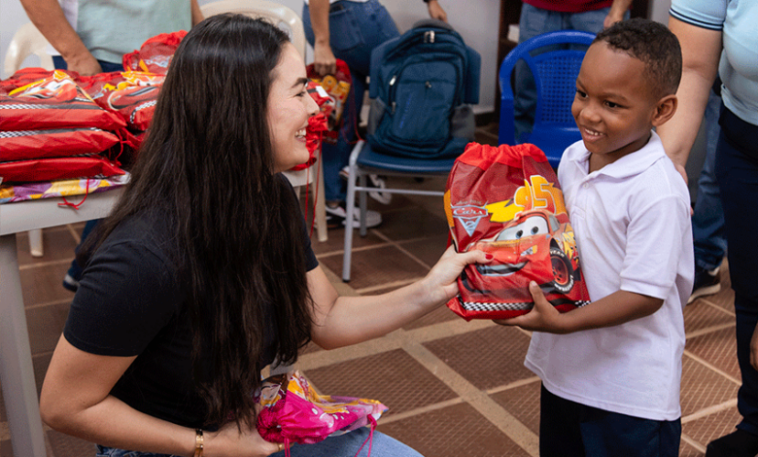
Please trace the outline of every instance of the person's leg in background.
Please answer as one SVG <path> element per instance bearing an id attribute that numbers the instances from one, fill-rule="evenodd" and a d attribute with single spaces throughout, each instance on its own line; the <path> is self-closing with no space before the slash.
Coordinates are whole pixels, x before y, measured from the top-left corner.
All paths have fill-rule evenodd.
<path id="1" fill-rule="evenodd" d="M 724 231 L 724 216 L 719 192 L 719 188 L 715 173 L 716 149 L 720 132 L 718 121 L 721 99 L 713 90 L 710 94 L 703 121 L 706 131 L 706 158 L 698 182 L 697 196 L 692 221 L 696 268 L 693 292 L 688 303 L 699 297 L 717 293 L 721 290 L 719 268 L 726 253 L 727 246 Z"/>
<path id="2" fill-rule="evenodd" d="M 78 289 L 79 282 L 83 270 L 74 257 L 63 281 L 63 287 L 74 292 Z M 75 248 L 75 254 L 78 253 L 80 247 L 90 233 L 97 225 L 100 220 L 92 220 L 87 222 L 82 232 L 79 245 Z M 122 71 L 124 70 L 122 63 L 116 63 L 98 60 L 103 72 Z M 60 56 L 53 56 L 53 62 L 55 69 L 67 69 L 67 65 L 64 59 Z"/>
<path id="3" fill-rule="evenodd" d="M 345 207 L 346 193 L 346 184 L 339 173 L 348 163 L 350 153 L 356 140 L 356 132 L 366 87 L 366 79 L 370 72 L 370 58 L 372 50 L 387 40 L 399 36 L 399 31 L 386 9 L 376 0 L 361 3 L 342 1 L 332 4 L 329 15 L 330 45 L 336 58 L 345 61 L 351 72 L 353 94 L 349 98 L 343 114 L 343 125 L 337 144 L 323 143 L 322 157 L 324 170 L 324 186 L 327 203 L 327 216 L 330 221 L 330 228 L 341 226 L 346 217 Z M 315 36 L 311 25 L 309 7 L 304 5 L 302 17 L 306 38 L 312 46 L 315 41 Z M 382 215 L 373 211 L 369 211 L 366 219 L 368 227 L 379 225 Z M 354 216 L 353 226 L 358 226 L 357 216 Z"/>
<path id="4" fill-rule="evenodd" d="M 523 61 L 518 61 L 514 68 L 514 117 L 515 139 L 518 144 L 522 135 L 531 132 L 536 108 L 537 95 L 535 82 L 527 64 Z M 535 7 L 523 2 L 519 23 L 519 44 L 540 34 L 564 29 L 567 25 L 565 21 L 565 13 L 554 12 Z"/>
<path id="5" fill-rule="evenodd" d="M 724 214 L 726 239 L 729 247 L 727 254 L 732 286 L 735 292 L 737 355 L 743 383 L 738 392 L 738 409 L 743 418 L 736 431 L 709 443 L 706 457 L 754 457 L 758 452 L 758 371 L 750 364 L 750 344 L 758 322 L 758 290 L 755 286 L 755 261 L 758 256 L 758 245 L 755 241 L 755 228 L 758 224 L 758 214 L 754 211 L 755 201 L 758 196 L 758 127 L 736 119 L 734 115 L 724 110 L 721 116 L 722 131 L 718 141 L 715 166 Z"/>

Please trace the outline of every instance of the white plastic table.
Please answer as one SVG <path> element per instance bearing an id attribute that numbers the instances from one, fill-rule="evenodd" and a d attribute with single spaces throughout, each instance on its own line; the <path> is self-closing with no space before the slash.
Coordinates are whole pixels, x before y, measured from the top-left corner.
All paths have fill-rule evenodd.
<path id="1" fill-rule="evenodd" d="M 118 188 L 89 195 L 86 202 L 77 210 L 67 207 L 57 207 L 62 198 L 52 198 L 0 205 L 0 379 L 8 419 L 14 457 L 46 457 L 46 452 L 35 381 L 17 257 L 16 233 L 102 218 L 108 214 L 124 189 Z"/>

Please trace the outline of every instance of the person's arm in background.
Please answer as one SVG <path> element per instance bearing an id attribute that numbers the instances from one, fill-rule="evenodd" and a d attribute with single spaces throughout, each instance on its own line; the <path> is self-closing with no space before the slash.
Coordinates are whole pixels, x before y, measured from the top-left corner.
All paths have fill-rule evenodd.
<path id="1" fill-rule="evenodd" d="M 203 14 L 196 0 L 191 0 L 191 14 L 192 26 L 196 25 L 204 19 Z"/>
<path id="2" fill-rule="evenodd" d="M 84 76 L 102 72 L 101 66 L 88 50 L 75 31 L 66 19 L 62 9 L 57 0 L 21 0 L 22 5 L 31 21 L 48 41 L 61 55 L 66 62 L 69 70 L 75 71 Z"/>
<path id="3" fill-rule="evenodd" d="M 683 172 L 691 149 L 695 141 L 704 113 L 710 91 L 718 72 L 718 66 L 722 48 L 722 32 L 694 26 L 670 16 L 669 28 L 678 38 L 682 49 L 683 65 L 681 81 L 677 93 L 679 107 L 673 118 L 657 129 L 667 154 L 672 160 L 679 171 Z"/>
<path id="4" fill-rule="evenodd" d="M 624 16 L 629 9 L 632 3 L 632 0 L 614 0 L 610 10 L 604 21 L 604 28 L 608 28 L 614 24 L 623 20 Z"/>
<path id="5" fill-rule="evenodd" d="M 447 17 L 446 13 L 437 0 L 428 0 L 427 5 L 430 17 L 433 19 L 437 19 L 442 21 L 447 22 Z"/>
<path id="6" fill-rule="evenodd" d="M 336 59 L 332 51 L 330 44 L 329 15 L 330 4 L 328 0 L 310 0 L 309 5 L 310 17 L 311 23 L 315 37 L 314 46 L 314 68 L 316 72 L 323 76 L 329 74 L 334 74 L 336 71 Z"/>

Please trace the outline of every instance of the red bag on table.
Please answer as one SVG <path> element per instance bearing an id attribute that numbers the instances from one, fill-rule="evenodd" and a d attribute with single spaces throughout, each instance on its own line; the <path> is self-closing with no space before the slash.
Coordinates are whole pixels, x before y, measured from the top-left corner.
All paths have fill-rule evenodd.
<path id="1" fill-rule="evenodd" d="M 42 129 L 77 128 L 89 128 L 94 127 L 106 130 L 116 131 L 125 127 L 126 123 L 117 114 L 106 111 L 96 104 L 82 88 L 78 86 L 66 72 L 54 71 L 51 76 L 17 88 L 4 95 L 0 95 L 0 130 L 9 131 L 24 131 Z"/>
<path id="2" fill-rule="evenodd" d="M 542 151 L 532 144 L 491 146 L 470 143 L 462 155 L 457 159 L 449 176 L 445 196 L 445 208 L 452 238 L 458 252 L 479 249 L 495 257 L 491 263 L 480 265 L 468 265 L 458 279 L 459 295 L 447 304 L 450 309 L 466 319 L 505 319 L 528 313 L 534 305 L 528 288 L 529 281 L 537 281 L 549 302 L 563 313 L 587 304 L 590 299 L 582 274 L 573 232 L 565 206 L 563 195 L 554 172 Z"/>
<path id="3" fill-rule="evenodd" d="M 161 74 L 166 74 L 168 68 L 171 60 L 182 39 L 186 36 L 187 31 L 179 31 L 175 32 L 159 34 L 147 40 L 141 45 L 140 49 L 124 55 L 123 60 L 124 69 L 127 70 Z"/>
<path id="4" fill-rule="evenodd" d="M 12 182 L 40 182 L 87 177 L 123 175 L 124 171 L 120 169 L 117 162 L 112 162 L 101 156 L 82 156 L 78 157 L 56 158 L 16 161 L 12 162 L 0 162 L 0 177 L 4 184 Z"/>
<path id="5" fill-rule="evenodd" d="M 120 142 L 119 138 L 114 133 L 95 128 L 81 129 L 54 129 L 44 130 L 0 132 L 0 162 L 56 157 L 72 156 L 95 153 L 106 151 Z"/>

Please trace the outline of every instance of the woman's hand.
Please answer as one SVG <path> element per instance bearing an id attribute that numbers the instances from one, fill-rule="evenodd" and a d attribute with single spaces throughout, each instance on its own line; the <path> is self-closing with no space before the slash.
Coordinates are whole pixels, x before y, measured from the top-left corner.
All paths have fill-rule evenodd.
<path id="1" fill-rule="evenodd" d="M 440 20 L 447 23 L 447 17 L 446 13 L 437 0 L 429 0 L 427 4 L 430 17 L 434 19 Z"/>
<path id="2" fill-rule="evenodd" d="M 255 427 L 250 428 L 243 423 L 240 430 L 235 422 L 230 422 L 222 427 L 218 432 L 205 432 L 204 454 L 209 456 L 216 457 L 264 457 L 280 451 L 280 445 L 266 441 L 262 438 Z"/>
<path id="3" fill-rule="evenodd" d="M 423 280 L 425 293 L 427 297 L 436 304 L 444 303 L 457 295 L 459 291 L 457 283 L 457 279 L 463 270 L 467 265 L 475 263 L 484 264 L 491 262 L 493 256 L 478 250 L 475 250 L 463 253 L 456 253 L 455 247 L 451 245 L 444 253 L 435 265 Z"/>
<path id="4" fill-rule="evenodd" d="M 533 309 L 528 313 L 511 319 L 499 320 L 493 320 L 499 324 L 509 326 L 518 326 L 526 330 L 543 331 L 553 333 L 563 333 L 564 330 L 561 325 L 561 314 L 548 302 L 540 288 L 535 281 L 531 281 L 529 285 L 529 289 L 534 301 Z"/>

